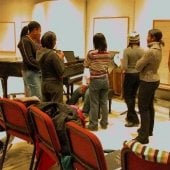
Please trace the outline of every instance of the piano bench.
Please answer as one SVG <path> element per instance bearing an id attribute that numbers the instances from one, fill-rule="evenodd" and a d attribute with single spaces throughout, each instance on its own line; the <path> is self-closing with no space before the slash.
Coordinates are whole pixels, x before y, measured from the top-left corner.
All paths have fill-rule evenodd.
<path id="1" fill-rule="evenodd" d="M 8 96 L 8 98 L 12 98 L 12 99 L 17 97 L 17 95 L 22 95 L 22 96 L 26 95 L 22 92 L 17 92 L 19 93 L 12 93 L 8 94 L 7 98 Z"/>

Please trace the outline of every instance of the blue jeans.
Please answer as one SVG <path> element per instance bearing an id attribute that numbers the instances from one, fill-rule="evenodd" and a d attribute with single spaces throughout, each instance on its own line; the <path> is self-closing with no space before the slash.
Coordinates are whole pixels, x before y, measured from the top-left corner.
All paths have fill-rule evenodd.
<path id="1" fill-rule="evenodd" d="M 27 96 L 37 96 L 40 100 L 42 99 L 41 86 L 41 72 L 36 72 L 28 70 L 24 71 L 26 70 L 23 70 L 22 73 L 25 86 L 27 94 Z"/>
<path id="2" fill-rule="evenodd" d="M 101 113 L 101 117 L 100 124 L 104 126 L 107 126 L 108 122 L 108 111 L 107 102 L 108 96 L 109 84 L 108 77 L 106 77 L 102 78 L 90 79 L 89 91 L 90 103 L 89 123 L 90 126 L 98 126 L 98 120 L 99 106 L 100 104 Z"/>

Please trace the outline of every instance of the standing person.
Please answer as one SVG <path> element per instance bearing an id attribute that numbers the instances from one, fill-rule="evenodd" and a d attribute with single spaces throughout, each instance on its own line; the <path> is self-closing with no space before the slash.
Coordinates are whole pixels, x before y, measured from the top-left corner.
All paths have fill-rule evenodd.
<path id="1" fill-rule="evenodd" d="M 28 26 L 27 25 L 23 27 L 20 34 L 20 41 L 22 41 L 22 38 L 28 35 Z M 23 79 L 24 83 L 25 95 L 26 96 L 28 96 L 28 93 L 25 81 Z M 19 41 L 19 43 L 20 43 L 20 42 Z M 19 45 L 19 44 L 18 43 L 18 45 Z M 23 76 L 23 73 L 22 74 Z"/>
<path id="2" fill-rule="evenodd" d="M 140 46 L 140 37 L 138 33 L 134 32 L 133 32 L 128 36 L 129 42 L 128 46 L 123 52 L 122 64 L 121 66 L 123 70 L 124 74 L 123 91 L 125 102 L 127 106 L 127 114 L 126 119 L 127 123 L 124 125 L 127 127 L 131 127 L 136 126 L 139 124 L 139 120 L 137 114 L 135 110 L 135 101 L 137 92 L 139 85 L 140 80 L 139 79 L 139 73 L 136 69 L 135 66 L 137 61 L 143 56 L 144 52 L 144 51 Z"/>
<path id="3" fill-rule="evenodd" d="M 108 124 L 108 111 L 107 102 L 109 86 L 108 73 L 108 68 L 111 61 L 111 53 L 107 52 L 107 43 L 105 37 L 102 33 L 96 33 L 93 38 L 93 40 L 94 50 L 90 50 L 88 53 L 84 63 L 85 67 L 88 67 L 90 71 L 90 80 L 89 89 L 90 105 L 89 120 L 89 124 L 87 128 L 92 131 L 94 131 L 98 130 L 98 119 L 99 107 L 100 105 L 101 111 L 101 118 L 100 122 L 101 128 L 106 129 Z"/>
<path id="4" fill-rule="evenodd" d="M 138 99 L 138 104 L 141 120 L 141 125 L 139 129 L 138 130 L 138 136 L 134 139 L 143 144 L 149 143 L 149 139 L 148 138 L 153 135 L 154 121 L 155 114 L 154 107 L 154 98 L 155 92 L 158 87 L 160 82 L 160 78 L 158 73 L 158 69 L 162 58 L 162 47 L 160 46 L 164 45 L 163 41 L 162 40 L 162 32 L 158 29 L 152 29 L 148 31 L 147 42 L 149 48 L 148 49 L 144 55 L 136 64 L 136 68 L 140 73 L 140 81 Z"/>
<path id="5" fill-rule="evenodd" d="M 41 27 L 39 23 L 35 21 L 31 21 L 28 25 L 28 35 L 22 36 L 18 44 L 18 47 L 21 53 L 23 60 L 23 67 L 22 71 L 24 82 L 26 87 L 27 95 L 30 96 L 37 96 L 40 100 L 41 98 L 41 74 L 39 66 L 37 61 L 36 60 L 36 51 L 41 48 L 40 41 L 41 31 Z"/>
<path id="6" fill-rule="evenodd" d="M 43 35 L 41 39 L 41 43 L 43 48 L 37 52 L 37 54 L 36 58 L 40 65 L 41 70 L 42 74 L 42 91 L 43 101 L 48 102 L 50 101 L 55 102 L 63 103 L 63 83 L 62 74 L 63 76 L 65 66 L 64 65 L 64 53 L 59 50 L 57 50 L 57 51 L 53 49 L 56 44 L 56 36 L 54 32 L 48 31 Z"/>

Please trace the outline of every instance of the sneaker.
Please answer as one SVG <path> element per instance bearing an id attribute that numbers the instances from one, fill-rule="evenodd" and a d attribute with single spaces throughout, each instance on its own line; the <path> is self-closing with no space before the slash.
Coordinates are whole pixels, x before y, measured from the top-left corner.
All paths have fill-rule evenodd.
<path id="1" fill-rule="evenodd" d="M 137 137 L 132 140 L 134 140 L 140 142 L 142 144 L 148 144 L 149 143 L 149 139 L 141 139 L 138 135 Z"/>
<path id="2" fill-rule="evenodd" d="M 98 126 L 96 126 L 88 125 L 87 128 L 88 129 L 91 131 L 97 131 L 98 130 Z"/>
<path id="3" fill-rule="evenodd" d="M 139 123 L 127 122 L 125 125 L 125 127 L 138 127 Z"/>
<path id="4" fill-rule="evenodd" d="M 100 123 L 101 128 L 103 129 L 107 129 L 107 124 L 105 124 L 105 125 Z"/>
<path id="5" fill-rule="evenodd" d="M 153 136 L 153 133 L 151 132 L 149 132 L 149 136 Z M 140 128 L 136 131 L 139 133 L 140 133 Z"/>

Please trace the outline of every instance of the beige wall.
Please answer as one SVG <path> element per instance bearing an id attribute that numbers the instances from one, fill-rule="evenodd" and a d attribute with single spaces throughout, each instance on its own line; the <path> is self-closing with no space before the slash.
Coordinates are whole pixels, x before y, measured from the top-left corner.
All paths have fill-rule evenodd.
<path id="1" fill-rule="evenodd" d="M 79 57 L 83 57 L 89 49 L 93 48 L 92 42 L 93 30 L 93 18 L 98 17 L 120 17 L 129 16 L 129 31 L 137 30 L 141 35 L 141 42 L 142 46 L 146 46 L 146 37 L 148 29 L 152 28 L 152 23 L 153 19 L 169 19 L 170 15 L 169 11 L 170 1 L 168 0 L 160 1 L 162 0 L 87 0 L 87 9 L 86 6 L 86 0 L 65 0 L 49 1 L 41 2 L 45 0 L 6 0 L 4 1 L 0 1 L 0 9 L 1 13 L 0 18 L 0 22 L 15 22 L 16 30 L 16 44 L 19 39 L 19 35 L 22 21 L 28 21 L 32 19 L 38 20 L 42 25 L 42 33 L 49 30 L 56 32 L 58 39 L 58 47 L 64 50 L 74 50 L 76 54 L 81 56 Z M 16 55 L 20 55 L 17 50 Z"/>
<path id="2" fill-rule="evenodd" d="M 0 22 L 14 22 L 15 24 L 15 38 L 16 38 L 15 42 L 15 46 L 16 46 L 18 41 L 19 41 L 19 37 L 21 28 L 21 22 L 23 21 L 27 21 L 31 20 L 32 13 L 32 9 L 34 5 L 34 4 L 33 0 L 13 0 L 1 0 L 0 3 Z M 15 52 L 17 53 L 13 52 L 0 52 L 0 56 L 1 58 L 8 57 L 12 56 L 13 59 L 15 56 L 18 56 L 18 51 Z M 1 34 L 3 34 L 2 32 Z"/>
<path id="3" fill-rule="evenodd" d="M 93 48 L 92 42 L 93 30 L 93 18 L 98 17 L 123 17 L 128 16 L 129 18 L 129 30 L 133 30 L 134 24 L 134 0 L 94 0 L 87 0 L 87 33 L 86 40 L 87 38 L 86 44 L 87 42 L 86 49 L 87 50 Z"/>
<path id="4" fill-rule="evenodd" d="M 170 20 L 170 11 L 169 13 L 170 1 L 168 0 L 136 0 L 135 13 L 135 29 L 139 31 L 141 35 L 141 44 L 142 46 L 146 46 L 146 41 L 147 31 L 153 27 L 153 20 Z M 162 61 L 160 66 L 159 71 L 161 82 L 161 83 L 170 84 L 170 73 L 168 69 L 168 61 L 170 46 L 166 41 L 165 47 L 163 47 L 163 52 Z M 164 35 L 165 35 L 164 33 L 163 37 L 164 39 Z"/>
<path id="5" fill-rule="evenodd" d="M 3 15 L 0 15 L 0 22 L 15 22 L 15 26 L 16 46 L 19 40 L 20 30 L 21 32 L 21 26 L 23 21 L 28 21 L 35 20 L 39 21 L 42 26 L 42 35 L 46 31 L 54 31 L 57 35 L 57 41 L 58 39 L 57 46 L 62 50 L 71 50 L 75 51 L 75 55 L 80 57 L 84 57 L 85 49 L 85 25 L 86 1 L 84 0 L 76 1 L 78 0 L 70 0 L 48 1 L 37 3 L 35 3 L 40 1 L 28 0 L 7 0 L 3 1 L 0 1 L 0 10 Z M 17 57 L 21 57 L 20 53 L 16 47 L 16 52 L 0 52 L 0 58 L 8 57 L 12 58 Z"/>
<path id="6" fill-rule="evenodd" d="M 74 51 L 76 56 L 83 57 L 84 57 L 85 49 L 85 19 L 86 5 L 85 0 L 78 0 L 80 1 L 74 0 L 61 0 L 59 1 L 48 1 L 41 3 L 39 3 L 34 6 L 32 15 L 34 19 L 40 22 L 42 26 L 42 33 L 46 31 L 50 30 L 55 32 L 57 36 L 57 48 L 61 49 L 62 50 L 72 50 Z"/>

